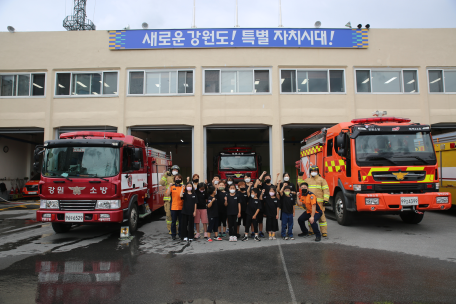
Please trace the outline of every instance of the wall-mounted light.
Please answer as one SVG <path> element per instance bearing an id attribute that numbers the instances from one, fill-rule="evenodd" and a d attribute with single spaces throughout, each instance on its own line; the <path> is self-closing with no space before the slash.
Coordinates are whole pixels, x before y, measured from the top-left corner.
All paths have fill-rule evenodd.
<path id="1" fill-rule="evenodd" d="M 366 24 L 365 27 L 367 29 L 371 28 L 370 27 L 370 24 Z"/>
<path id="2" fill-rule="evenodd" d="M 358 24 L 357 27 L 359 29 L 363 28 L 362 27 L 362 24 Z"/>

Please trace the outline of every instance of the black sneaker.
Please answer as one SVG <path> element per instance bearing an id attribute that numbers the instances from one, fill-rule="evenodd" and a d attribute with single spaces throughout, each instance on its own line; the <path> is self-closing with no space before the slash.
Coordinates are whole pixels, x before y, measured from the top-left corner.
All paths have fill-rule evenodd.
<path id="1" fill-rule="evenodd" d="M 310 235 L 307 233 L 301 233 L 297 235 L 300 237 L 306 237 Z"/>
<path id="2" fill-rule="evenodd" d="M 316 236 L 315 241 L 316 242 L 320 242 L 321 240 L 321 236 Z"/>
<path id="3" fill-rule="evenodd" d="M 172 237 L 173 242 L 174 241 L 175 241 L 179 240 L 175 237 Z"/>
<path id="4" fill-rule="evenodd" d="M 254 240 L 259 242 L 260 241 L 262 240 L 256 235 L 254 238 Z"/>
<path id="5" fill-rule="evenodd" d="M 242 239 L 242 241 L 248 241 L 248 236 L 244 236 Z"/>

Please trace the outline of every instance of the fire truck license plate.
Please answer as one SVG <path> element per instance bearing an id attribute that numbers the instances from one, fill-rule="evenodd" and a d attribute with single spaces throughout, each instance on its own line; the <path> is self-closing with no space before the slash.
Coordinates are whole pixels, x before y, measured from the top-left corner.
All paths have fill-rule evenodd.
<path id="1" fill-rule="evenodd" d="M 418 205 L 418 197 L 401 197 L 401 205 L 404 206 L 409 206 Z"/>
<path id="2" fill-rule="evenodd" d="M 83 222 L 83 213 L 65 213 L 65 222 Z"/>
<path id="3" fill-rule="evenodd" d="M 28 194 L 37 194 L 37 192 L 28 192 Z"/>

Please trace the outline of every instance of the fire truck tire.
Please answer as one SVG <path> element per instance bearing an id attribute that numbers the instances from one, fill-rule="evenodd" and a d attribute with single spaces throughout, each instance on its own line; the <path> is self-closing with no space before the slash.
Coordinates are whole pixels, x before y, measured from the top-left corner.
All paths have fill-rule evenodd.
<path id="1" fill-rule="evenodd" d="M 345 200 L 346 200 L 342 192 L 340 190 L 336 195 L 334 201 L 334 211 L 337 221 L 340 225 L 347 226 L 351 225 L 353 223 L 354 217 L 354 213 L 347 210 L 346 209 L 346 204 Z"/>
<path id="2" fill-rule="evenodd" d="M 72 226 L 72 224 L 58 223 L 52 223 L 52 227 L 56 234 L 57 233 L 64 233 L 69 232 Z"/>
<path id="3" fill-rule="evenodd" d="M 130 232 L 130 233 L 134 233 L 137 230 L 139 218 L 138 208 L 136 204 L 137 203 L 133 203 L 128 217 L 128 224 Z"/>
<path id="4" fill-rule="evenodd" d="M 417 224 L 421 222 L 424 216 L 424 212 L 423 214 L 418 214 L 414 212 L 403 212 L 399 214 L 401 218 L 404 223 L 413 224 Z"/>

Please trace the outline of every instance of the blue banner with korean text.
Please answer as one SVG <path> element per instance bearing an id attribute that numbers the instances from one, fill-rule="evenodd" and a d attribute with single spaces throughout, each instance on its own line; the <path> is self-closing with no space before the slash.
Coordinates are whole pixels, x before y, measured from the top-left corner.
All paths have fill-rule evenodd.
<path id="1" fill-rule="evenodd" d="M 186 29 L 164 30 L 131 30 L 109 31 L 109 49 L 115 50 L 128 49 L 158 49 L 181 48 L 243 48 L 248 47 L 263 48 L 267 47 L 278 48 L 368 48 L 368 29 L 303 29 L 293 28 L 241 29 L 237 28 L 233 29 L 229 29 Z"/>

